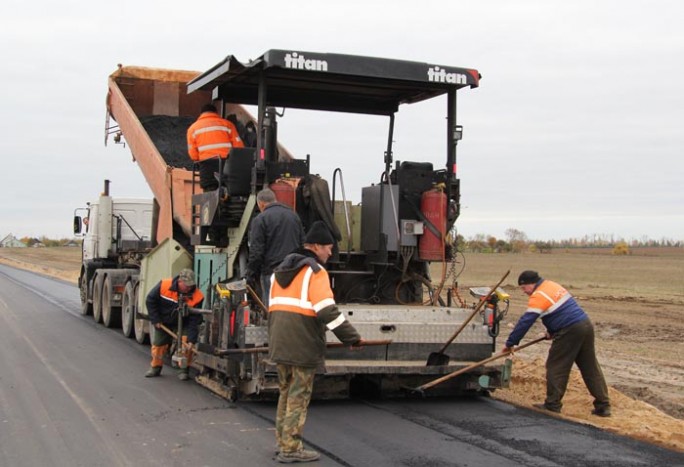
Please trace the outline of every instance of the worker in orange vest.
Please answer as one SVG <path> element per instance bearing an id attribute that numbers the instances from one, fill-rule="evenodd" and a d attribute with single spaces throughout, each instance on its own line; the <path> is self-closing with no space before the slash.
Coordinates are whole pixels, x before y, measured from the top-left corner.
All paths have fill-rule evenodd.
<path id="1" fill-rule="evenodd" d="M 276 364 L 279 383 L 279 396 L 276 418 L 276 440 L 278 444 L 277 460 L 282 463 L 309 462 L 320 458 L 319 452 L 303 449 L 302 432 L 312 392 L 316 368 L 324 363 L 326 344 L 326 330 L 331 330 L 340 341 L 349 346 L 363 346 L 363 341 L 358 332 L 336 305 L 328 274 L 323 266 L 331 256 L 334 238 L 323 221 L 315 221 L 306 235 L 303 247 L 287 256 L 275 270 L 271 280 L 268 326 L 269 342 L 269 359 Z"/>
<path id="2" fill-rule="evenodd" d="M 204 295 L 196 286 L 194 270 L 184 269 L 175 277 L 162 280 L 150 291 L 146 298 L 146 304 L 151 324 L 155 329 L 151 344 L 151 353 L 152 359 L 150 367 L 144 377 L 155 377 L 160 376 L 163 365 L 163 359 L 172 342 L 172 336 L 162 329 L 162 324 L 168 328 L 174 329 L 178 323 L 179 306 L 183 301 L 190 307 L 202 307 Z M 183 318 L 183 335 L 178 337 L 182 340 L 176 344 L 182 346 L 187 363 L 186 368 L 179 368 L 178 377 L 182 382 L 189 378 L 188 371 L 191 363 L 193 346 L 197 342 L 200 325 L 202 321 L 201 315 L 195 314 L 190 314 Z"/>
<path id="3" fill-rule="evenodd" d="M 217 108 L 212 104 L 207 104 L 202 107 L 200 117 L 188 128 L 187 135 L 189 157 L 194 161 L 199 162 L 200 185 L 205 192 L 218 189 L 219 183 L 214 174 L 219 171 L 219 157 L 226 160 L 232 147 L 240 148 L 245 147 L 234 124 L 218 115 Z"/>

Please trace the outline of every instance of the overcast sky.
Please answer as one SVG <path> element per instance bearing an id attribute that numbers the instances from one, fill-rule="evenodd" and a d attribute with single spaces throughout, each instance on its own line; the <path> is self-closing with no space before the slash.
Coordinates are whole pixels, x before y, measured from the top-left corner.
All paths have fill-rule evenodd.
<path id="1" fill-rule="evenodd" d="M 0 25 L 1 83 L 0 87 L 1 171 L 0 239 L 10 232 L 20 236 L 70 237 L 73 210 L 99 194 L 104 178 L 111 179 L 113 197 L 148 197 L 152 195 L 126 147 L 103 144 L 107 78 L 118 64 L 205 71 L 230 54 L 245 62 L 272 48 L 385 57 L 478 69 L 482 74 L 481 87 L 458 92 L 458 122 L 465 130 L 456 155 L 462 187 L 462 214 L 456 226 L 466 238 L 481 233 L 503 238 L 507 228 L 522 230 L 530 239 L 557 239 L 597 234 L 621 237 L 684 240 L 684 27 L 684 2 L 677 0 L 564 1 L 548 0 L 444 1 L 239 1 L 32 1 L 5 0 Z M 347 197 L 358 203 L 362 186 L 377 182 L 382 171 L 388 118 L 289 111 L 279 122 L 280 140 L 297 158 L 311 153 L 313 171 L 330 180 L 336 166 L 343 169 Z M 446 161 L 445 129 L 446 99 L 402 107 L 396 117 L 394 157 L 399 160 L 429 161 L 441 169 Z"/>

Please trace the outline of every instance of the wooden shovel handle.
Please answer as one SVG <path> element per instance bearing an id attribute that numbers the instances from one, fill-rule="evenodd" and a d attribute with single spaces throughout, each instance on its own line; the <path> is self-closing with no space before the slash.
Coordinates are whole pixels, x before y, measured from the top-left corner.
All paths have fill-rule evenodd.
<path id="1" fill-rule="evenodd" d="M 461 332 L 478 312 L 485 302 L 486 303 L 494 291 L 500 286 L 510 273 L 510 270 L 508 270 L 499 281 L 497 284 L 492 287 L 487 295 L 482 299 L 480 301 L 476 307 L 472 312 L 444 345 L 438 353 L 444 353 L 447 348 L 453 341 Z"/>
<path id="2" fill-rule="evenodd" d="M 507 350 L 483 360 L 472 364 L 466 367 L 448 374 L 415 388 L 415 391 L 421 392 L 432 387 L 476 368 L 482 365 L 509 355 L 514 352 L 518 351 L 547 339 L 545 337 L 541 337 L 527 343 L 516 347 L 516 348 Z"/>
<path id="3" fill-rule="evenodd" d="M 179 340 L 177 334 L 170 329 L 162 323 L 159 323 L 161 329 L 163 330 L 178 342 Z M 197 351 L 193 345 L 190 350 L 195 353 L 197 352 Z M 181 339 L 180 343 L 183 347 L 188 346 L 191 344 L 183 344 Z"/>
<path id="4" fill-rule="evenodd" d="M 242 354 L 261 353 L 265 353 L 269 351 L 269 347 L 253 347 L 251 348 L 221 349 L 214 350 L 215 355 Z M 388 345 L 392 343 L 392 340 L 363 340 L 357 348 L 361 348 L 367 346 L 375 346 Z M 330 343 L 325 346 L 328 348 L 337 348 L 348 347 L 348 345 L 343 343 Z"/>

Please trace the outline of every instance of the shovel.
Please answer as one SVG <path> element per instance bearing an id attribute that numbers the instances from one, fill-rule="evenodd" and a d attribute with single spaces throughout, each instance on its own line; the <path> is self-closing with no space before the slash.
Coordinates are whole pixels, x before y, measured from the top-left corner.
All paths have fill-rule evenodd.
<path id="1" fill-rule="evenodd" d="M 433 387 L 443 382 L 465 373 L 485 364 L 511 354 L 518 351 L 547 339 L 545 335 L 527 343 L 519 346 L 512 350 L 510 349 L 478 362 L 472 364 L 466 367 L 448 374 L 429 382 L 415 388 L 408 388 L 412 392 L 423 394 L 425 390 Z"/>
<path id="2" fill-rule="evenodd" d="M 158 323 L 160 324 L 160 328 L 168 334 L 174 339 L 178 342 L 183 345 L 183 347 L 189 346 L 189 344 L 183 344 L 181 339 L 179 341 L 177 334 L 170 329 L 162 323 Z M 197 350 L 193 347 L 191 347 L 191 351 L 196 354 Z"/>
<path id="3" fill-rule="evenodd" d="M 500 286 L 510 273 L 509 269 L 499 281 L 496 285 L 491 288 L 489 292 L 478 304 L 469 316 L 465 319 L 461 325 L 444 345 L 439 352 L 433 352 L 429 355 L 426 366 L 435 366 L 446 365 L 450 362 L 450 357 L 443 353 L 447 348 L 462 331 L 472 319 L 479 311 L 483 304 L 487 302 L 496 289 Z"/>
<path id="4" fill-rule="evenodd" d="M 242 280 L 235 281 L 225 284 L 227 289 L 233 292 L 242 292 L 247 290 L 256 302 L 264 311 L 264 312 L 268 312 L 268 309 L 255 291 L 246 281 L 247 280 L 242 279 Z"/>

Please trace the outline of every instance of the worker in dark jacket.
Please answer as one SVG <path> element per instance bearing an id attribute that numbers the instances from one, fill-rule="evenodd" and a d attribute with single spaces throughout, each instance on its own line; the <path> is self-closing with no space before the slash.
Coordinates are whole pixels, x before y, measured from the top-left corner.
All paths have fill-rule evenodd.
<path id="1" fill-rule="evenodd" d="M 302 442 L 302 431 L 311 395 L 317 366 L 323 364 L 326 347 L 326 330 L 331 330 L 341 342 L 350 346 L 361 346 L 363 342 L 357 331 L 337 308 L 330 285 L 329 276 L 323 266 L 332 254 L 333 237 L 323 222 L 317 221 L 311 227 L 306 236 L 303 248 L 287 256 L 274 272 L 270 298 L 268 326 L 269 332 L 269 359 L 277 365 L 280 392 L 276 418 L 276 438 L 279 449 L 277 461 L 285 463 L 316 461 L 320 456 L 316 451 L 304 450 Z"/>
<path id="2" fill-rule="evenodd" d="M 304 239 L 304 230 L 299 216 L 289 207 L 278 202 L 274 192 L 266 187 L 257 194 L 257 204 L 260 212 L 251 223 L 249 235 L 249 257 L 245 276 L 249 282 L 260 282 L 263 302 L 268 306 L 268 297 L 270 285 L 270 278 L 274 269 L 288 254 L 293 252 L 302 246 Z"/>
<path id="3" fill-rule="evenodd" d="M 145 376 L 150 377 L 160 376 L 163 365 L 163 358 L 172 343 L 172 336 L 162 329 L 162 324 L 171 330 L 177 329 L 178 321 L 179 303 L 185 302 L 190 307 L 201 308 L 203 301 L 203 293 L 196 288 L 195 275 L 191 269 L 182 269 L 177 277 L 162 280 L 149 292 L 146 298 L 146 304 L 151 324 L 155 329 L 151 349 L 152 360 L 151 365 Z M 192 349 L 198 338 L 198 328 L 202 321 L 202 316 L 198 314 L 190 314 L 184 318 L 182 323 L 183 333 L 181 340 L 177 345 L 182 345 L 185 351 L 184 355 L 187 361 L 187 367 L 179 369 L 178 378 L 187 381 L 189 368 L 192 358 Z"/>
<path id="4" fill-rule="evenodd" d="M 200 185 L 204 191 L 212 191 L 218 189 L 218 181 L 214 175 L 219 169 L 219 157 L 226 160 L 232 147 L 245 147 L 233 123 L 219 116 L 216 107 L 212 104 L 207 104 L 202 107 L 200 116 L 187 130 L 188 153 L 191 160 L 199 162 Z"/>
<path id="5" fill-rule="evenodd" d="M 594 407 L 592 414 L 604 417 L 612 415 L 607 385 L 595 352 L 594 326 L 587 315 L 568 291 L 557 283 L 541 278 L 536 271 L 527 270 L 520 274 L 518 283 L 524 293 L 530 297 L 527 310 L 519 320 L 507 340 L 503 351 L 507 351 L 519 343 L 529 329 L 540 316 L 547 331 L 547 338 L 553 339 L 546 362 L 546 374 L 547 386 L 545 403 L 536 405 L 536 407 L 554 412 L 560 412 L 570 373 L 573 363 L 577 364 L 586 386 L 594 399 Z"/>

